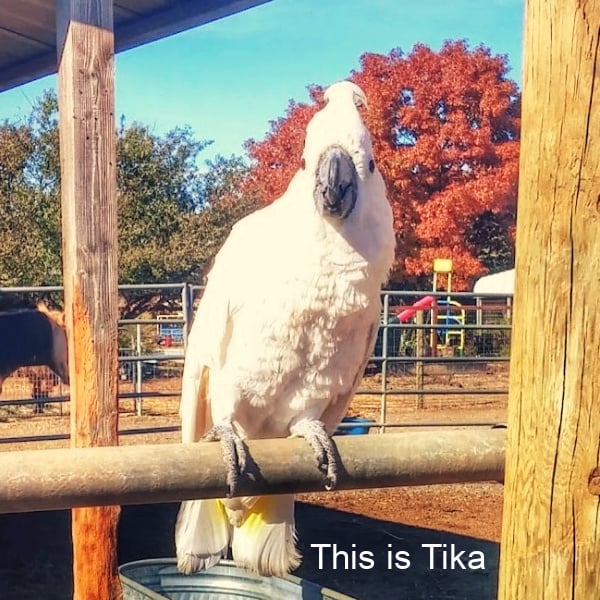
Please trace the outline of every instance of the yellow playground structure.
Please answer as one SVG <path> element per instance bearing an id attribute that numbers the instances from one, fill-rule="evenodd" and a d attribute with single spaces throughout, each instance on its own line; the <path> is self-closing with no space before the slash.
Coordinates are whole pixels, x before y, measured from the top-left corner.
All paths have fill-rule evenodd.
<path id="1" fill-rule="evenodd" d="M 432 354 L 441 353 L 445 354 L 452 353 L 463 357 L 465 348 L 465 333 L 466 311 L 459 302 L 451 299 L 452 281 L 452 272 L 453 264 L 451 259 L 440 259 L 433 260 L 433 293 L 439 292 L 440 280 L 444 275 L 446 280 L 445 291 L 448 296 L 444 299 L 435 296 L 432 305 L 432 322 L 442 327 L 431 330 L 430 345 Z"/>

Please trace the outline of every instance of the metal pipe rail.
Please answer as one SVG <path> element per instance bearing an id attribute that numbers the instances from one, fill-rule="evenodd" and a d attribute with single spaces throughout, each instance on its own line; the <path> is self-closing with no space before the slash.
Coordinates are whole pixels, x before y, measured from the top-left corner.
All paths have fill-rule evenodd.
<path id="1" fill-rule="evenodd" d="M 195 498 L 222 498 L 226 491 L 225 472 L 219 443 L 137 446 L 59 449 L 0 453 L 0 513 L 26 512 L 98 505 L 159 503 Z M 474 431 L 411 432 L 398 434 L 353 436 L 335 438 L 343 466 L 337 489 L 368 488 L 502 480 L 504 471 L 505 429 Z M 250 477 L 242 477 L 238 495 L 291 493 L 323 490 L 323 476 L 317 467 L 313 452 L 305 439 L 249 440 L 248 446 L 254 468 Z"/>

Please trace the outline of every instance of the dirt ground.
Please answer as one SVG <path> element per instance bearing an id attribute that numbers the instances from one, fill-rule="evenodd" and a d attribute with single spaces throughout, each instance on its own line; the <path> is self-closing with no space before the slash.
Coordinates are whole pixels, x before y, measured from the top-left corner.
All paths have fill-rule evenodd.
<path id="1" fill-rule="evenodd" d="M 296 575 L 361 600 L 392 598 L 411 600 L 491 600 L 496 597 L 498 557 L 502 509 L 502 484 L 488 483 L 349 491 L 299 495 L 296 512 L 298 539 L 304 560 Z M 66 511 L 0 515 L 0 596 L 4 600 L 65 600 L 71 597 L 70 514 Z M 429 373 L 425 379 L 431 390 L 450 389 L 467 391 L 449 396 L 430 394 L 421 402 L 413 395 L 389 395 L 386 421 L 430 428 L 433 421 L 451 424 L 500 422 L 506 420 L 505 395 L 467 393 L 474 389 L 506 389 L 507 377 L 505 368 L 489 367 L 476 373 Z M 177 504 L 123 507 L 119 533 L 119 563 L 174 555 L 173 530 Z M 34 415 L 30 405 L 0 412 L 0 439 L 37 435 L 57 437 L 69 431 L 68 405 L 50 404 L 43 415 Z M 144 416 L 136 417 L 132 400 L 121 402 L 120 430 L 177 425 L 177 397 L 144 400 Z M 381 415 L 381 378 L 376 375 L 365 380 L 366 395 L 357 396 L 349 412 L 378 421 Z M 122 436 L 121 443 L 164 443 L 178 440 L 178 432 Z M 25 444 L 14 442 L 0 444 L 0 451 L 33 447 L 45 448 L 69 445 L 65 439 Z M 388 390 L 412 389 L 415 384 L 413 375 L 395 376 Z M 148 388 L 165 389 L 164 382 L 149 382 Z"/>

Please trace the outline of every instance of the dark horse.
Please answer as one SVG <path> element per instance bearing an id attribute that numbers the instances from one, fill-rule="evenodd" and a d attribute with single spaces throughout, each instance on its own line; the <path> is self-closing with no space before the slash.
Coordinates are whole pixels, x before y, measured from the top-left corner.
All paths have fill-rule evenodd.
<path id="1" fill-rule="evenodd" d="M 2 382 L 17 368 L 25 366 L 37 366 L 46 365 L 56 373 L 65 384 L 69 384 L 67 340 L 64 324 L 64 314 L 58 311 L 50 311 L 41 301 L 35 309 L 28 309 L 0 312 L 0 394 L 2 389 Z"/>

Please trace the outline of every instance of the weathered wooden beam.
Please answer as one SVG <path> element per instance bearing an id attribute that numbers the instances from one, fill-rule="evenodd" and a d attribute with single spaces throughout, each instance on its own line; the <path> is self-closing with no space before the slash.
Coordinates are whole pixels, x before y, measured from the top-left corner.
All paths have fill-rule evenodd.
<path id="1" fill-rule="evenodd" d="M 74 446 L 104 446 L 117 444 L 117 381 L 118 357 L 117 334 L 118 307 L 117 284 L 117 226 L 113 56 L 114 48 L 112 0 L 57 0 L 57 34 L 63 252 L 63 271 L 65 308 L 69 345 L 71 412 L 71 439 Z M 74 597 L 78 600 L 112 600 L 121 594 L 115 553 L 119 507 L 97 507 L 73 511 Z"/>
<path id="2" fill-rule="evenodd" d="M 600 411 L 598 406 L 600 362 L 600 312 L 598 308 L 600 288 L 600 1 L 564 2 L 560 0 L 526 0 L 526 17 L 517 237 L 516 283 L 511 354 L 507 462 L 499 589 L 500 600 L 587 600 L 600 597 L 600 498 L 594 493 L 600 450 Z"/>
<path id="3" fill-rule="evenodd" d="M 154 503 L 196 498 L 223 497 L 227 490 L 220 443 L 204 443 L 45 450 L 0 453 L 0 513 L 60 509 L 78 506 Z M 339 436 L 336 440 L 345 471 L 340 477 L 338 489 L 423 485 L 427 484 L 503 480 L 505 429 L 489 429 L 392 433 L 383 435 Z M 318 469 L 313 451 L 304 439 L 250 440 L 248 447 L 255 466 L 251 477 L 243 476 L 239 490 L 239 495 L 270 494 L 323 490 L 323 476 Z"/>

